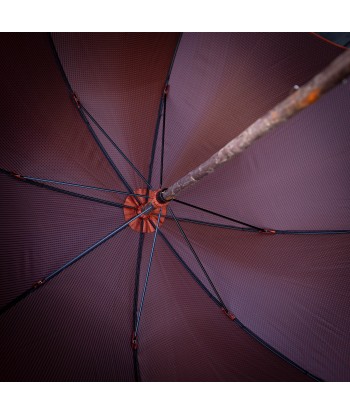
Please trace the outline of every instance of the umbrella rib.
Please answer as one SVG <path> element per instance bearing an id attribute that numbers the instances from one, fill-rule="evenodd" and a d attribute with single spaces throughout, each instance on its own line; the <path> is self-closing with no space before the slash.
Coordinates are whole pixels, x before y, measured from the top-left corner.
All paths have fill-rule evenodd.
<path id="1" fill-rule="evenodd" d="M 163 108 L 163 101 L 164 91 L 163 91 L 158 110 L 158 114 L 156 124 L 155 130 L 152 147 L 151 154 L 151 158 L 149 166 L 148 182 L 152 183 L 151 182 L 152 180 L 153 170 L 154 160 L 156 147 L 157 145 L 158 134 L 160 121 Z"/>
<path id="2" fill-rule="evenodd" d="M 81 108 L 96 126 L 105 136 L 113 146 L 127 162 L 133 169 L 136 173 L 145 183 L 149 188 L 153 188 L 152 187 L 136 166 L 131 161 L 121 149 L 115 142 L 107 133 L 91 114 L 80 101 L 80 106 Z"/>
<path id="3" fill-rule="evenodd" d="M 233 323 L 237 324 L 239 327 L 273 353 L 302 372 L 306 375 L 317 381 L 322 381 L 322 380 L 304 369 L 271 346 L 249 329 L 236 317 Z M 222 304 L 218 300 L 204 285 L 176 250 L 168 239 L 160 229 L 159 234 L 164 241 L 175 256 L 195 281 L 201 287 L 211 300 L 213 300 L 217 306 L 222 307 Z M 154 228 L 155 225 L 151 222 Z"/>
<path id="4" fill-rule="evenodd" d="M 229 225 L 217 223 L 204 221 L 191 218 L 181 217 L 177 216 L 178 221 L 183 222 L 193 223 L 194 224 L 208 226 L 221 228 L 235 230 L 239 231 L 254 232 L 260 232 L 260 231 L 250 228 L 245 228 Z M 174 220 L 172 216 L 170 215 L 169 215 L 164 216 L 168 219 Z"/>
<path id="5" fill-rule="evenodd" d="M 81 108 L 78 108 L 79 113 L 80 113 L 82 118 L 85 122 L 90 132 L 96 143 L 113 169 L 116 173 L 119 178 L 123 183 L 127 190 L 131 193 L 133 192 L 132 188 L 113 161 L 108 153 L 95 133 L 86 117 Z"/>
<path id="6" fill-rule="evenodd" d="M 146 198 L 148 198 L 148 196 L 136 193 L 129 193 L 129 192 L 112 189 L 104 188 L 93 186 L 80 184 L 76 183 L 60 181 L 49 179 L 41 178 L 26 176 L 21 176 L 25 179 L 33 181 L 52 183 L 54 184 L 70 186 L 101 191 L 113 193 L 130 196 L 138 196 Z"/>
<path id="7" fill-rule="evenodd" d="M 215 216 L 223 218 L 230 221 L 244 225 L 256 230 L 261 231 L 265 231 L 265 229 L 240 221 L 221 214 L 215 212 L 189 203 L 187 202 L 181 201 L 177 199 L 174 199 L 174 202 L 191 207 L 198 210 L 211 214 Z"/>
<path id="8" fill-rule="evenodd" d="M 137 314 L 137 319 L 135 329 L 135 338 L 137 337 L 140 321 L 144 303 L 145 297 L 146 292 L 149 279 L 150 272 L 155 248 L 156 241 L 159 229 L 159 225 L 161 216 L 161 210 L 158 215 L 157 223 L 155 228 L 155 232 L 153 240 L 151 252 L 148 264 L 147 272 L 142 294 L 140 304 L 139 310 Z"/>
<path id="9" fill-rule="evenodd" d="M 228 310 L 225 304 L 217 290 L 215 286 L 205 268 L 197 254 L 188 238 L 185 233 L 181 225 L 177 219 L 173 211 L 169 205 L 169 210 L 178 227 L 179 230 L 186 242 L 196 260 L 203 272 L 214 291 L 217 296 L 217 297 L 225 311 L 229 311 Z"/>
<path id="10" fill-rule="evenodd" d="M 135 333 L 136 324 L 137 320 L 137 311 L 139 291 L 139 285 L 141 266 L 143 248 L 144 242 L 144 238 L 145 234 L 143 231 L 143 221 L 141 221 L 141 226 L 139 240 L 136 268 L 135 279 L 134 295 L 133 310 L 133 332 Z M 138 359 L 138 349 L 133 347 L 133 353 L 134 371 L 135 381 L 141 381 Z"/>
<path id="11" fill-rule="evenodd" d="M 144 214 L 152 210 L 154 207 L 150 206 L 142 212 L 132 218 L 124 223 L 116 229 L 109 233 L 69 261 L 46 277 L 36 282 L 32 287 L 25 291 L 17 297 L 0 309 L 0 315 L 4 313 L 20 302 L 22 300 L 35 291 L 36 291 L 46 283 L 53 279 L 63 271 L 91 252 L 102 244 L 107 241 L 114 236 L 124 229 L 131 223 L 139 217 Z"/>
<path id="12" fill-rule="evenodd" d="M 278 234 L 284 234 L 303 235 L 318 235 L 337 234 L 350 234 L 350 230 L 279 230 L 275 232 Z"/>
<path id="13" fill-rule="evenodd" d="M 176 250 L 174 247 L 165 235 L 161 230 L 159 230 L 159 234 L 160 236 L 164 241 L 175 256 L 188 272 L 195 281 L 216 304 L 220 307 L 222 307 L 221 303 L 207 288 L 188 265 Z M 155 224 L 150 220 L 151 223 L 155 228 Z"/>
<path id="14" fill-rule="evenodd" d="M 237 227 L 230 225 L 204 221 L 191 218 L 181 217 L 177 216 L 178 221 L 191 223 L 199 225 L 214 227 L 232 230 L 248 232 L 253 233 L 257 233 L 261 231 L 250 228 Z M 350 230 L 276 230 L 275 233 L 278 234 L 304 235 L 315 235 L 350 234 Z M 174 220 L 171 215 L 164 215 L 168 219 Z"/>
<path id="15" fill-rule="evenodd" d="M 314 375 L 308 371 L 304 369 L 299 365 L 281 353 L 276 349 L 267 343 L 248 328 L 237 318 L 233 321 L 243 330 L 261 344 L 273 353 L 285 361 L 311 378 L 316 381 L 322 381 L 324 380 Z"/>
<path id="16" fill-rule="evenodd" d="M 10 176 L 25 183 L 29 184 L 67 195 L 91 201 L 98 203 L 107 205 L 115 207 L 122 208 L 126 207 L 132 209 L 136 208 L 131 206 L 115 202 L 109 201 L 91 196 L 89 196 L 74 192 L 54 187 L 44 183 L 29 179 L 27 179 L 19 174 L 8 171 L 4 169 L 0 168 L 0 172 Z"/>
<path id="17" fill-rule="evenodd" d="M 175 47 L 174 53 L 172 59 L 168 72 L 166 80 L 166 84 L 167 84 L 170 78 L 171 74 L 175 61 L 179 47 L 183 34 L 184 33 L 180 33 L 178 39 L 177 43 Z"/>
<path id="18" fill-rule="evenodd" d="M 167 90 L 165 90 L 163 96 L 163 120 L 162 133 L 161 152 L 160 174 L 160 188 L 162 188 L 163 184 L 163 177 L 164 159 L 164 153 L 165 139 L 165 135 L 166 115 L 166 104 L 167 94 Z"/>
<path id="19" fill-rule="evenodd" d="M 180 33 L 174 52 L 166 78 L 165 82 L 165 86 L 161 96 L 160 103 L 158 108 L 158 112 L 153 140 L 152 148 L 151 153 L 151 158 L 149 166 L 148 182 L 151 183 L 152 179 L 153 172 L 153 168 L 155 155 L 157 144 L 160 121 L 163 109 L 163 103 L 164 95 L 168 87 L 171 74 L 172 70 L 182 37 L 182 33 Z"/>
<path id="20" fill-rule="evenodd" d="M 121 173 L 107 152 L 97 136 L 94 131 L 86 117 L 81 107 L 81 105 L 74 93 L 63 67 L 62 63 L 60 59 L 54 42 L 50 33 L 48 35 L 50 45 L 54 55 L 58 68 L 69 91 L 69 92 L 76 102 L 76 106 L 81 117 L 85 123 L 90 133 L 98 146 L 110 165 L 129 192 L 132 193 L 133 191 L 131 187 L 125 178 Z"/>

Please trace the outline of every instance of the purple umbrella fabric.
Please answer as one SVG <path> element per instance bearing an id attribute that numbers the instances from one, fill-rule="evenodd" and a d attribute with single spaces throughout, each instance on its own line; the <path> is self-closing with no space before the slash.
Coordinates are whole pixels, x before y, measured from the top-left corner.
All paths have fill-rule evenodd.
<path id="1" fill-rule="evenodd" d="M 157 228 L 158 213 L 140 216 L 138 229 L 153 231 L 141 232 L 127 224 L 125 212 L 148 199 L 134 196 L 134 206 L 127 205 L 131 195 L 167 187 L 211 155 L 338 56 L 342 49 L 310 33 L 59 33 L 1 34 L 0 47 L 2 78 L 0 176 L 1 191 L 0 288 L 0 381 L 350 381 L 350 222 L 350 82 L 343 82 L 312 106 L 261 139 L 229 163 L 168 204 L 165 219 Z M 273 229 L 276 233 L 264 234 L 258 229 Z"/>

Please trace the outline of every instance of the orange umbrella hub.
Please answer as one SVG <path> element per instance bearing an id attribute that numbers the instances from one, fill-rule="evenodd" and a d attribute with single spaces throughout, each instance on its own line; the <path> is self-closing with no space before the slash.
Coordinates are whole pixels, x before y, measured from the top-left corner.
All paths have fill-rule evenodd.
<path id="1" fill-rule="evenodd" d="M 141 213 L 145 206 L 149 203 L 153 204 L 154 208 L 151 212 L 142 215 L 129 224 L 132 229 L 137 232 L 150 233 L 154 232 L 156 227 L 151 224 L 156 224 L 159 213 L 161 212 L 161 217 L 159 223 L 159 227 L 163 224 L 165 219 L 167 208 L 167 204 L 160 204 L 157 200 L 156 196 L 159 191 L 154 191 L 143 188 L 137 188 L 133 193 L 140 195 L 145 195 L 145 197 L 141 196 L 136 196 L 130 195 L 126 197 L 124 204 L 124 217 L 126 221 L 128 221 L 137 215 Z"/>

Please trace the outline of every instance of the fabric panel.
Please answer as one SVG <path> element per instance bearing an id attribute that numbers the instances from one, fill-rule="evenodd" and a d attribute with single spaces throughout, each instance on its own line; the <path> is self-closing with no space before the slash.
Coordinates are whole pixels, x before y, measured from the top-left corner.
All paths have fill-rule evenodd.
<path id="1" fill-rule="evenodd" d="M 209 157 L 292 92 L 294 86 L 304 84 L 342 52 L 340 48 L 335 47 L 310 34 L 298 33 L 216 33 L 187 33 L 182 38 L 173 70 L 167 104 L 164 170 L 164 187 L 169 186 Z M 180 199 L 260 227 L 280 229 L 349 229 L 348 215 L 350 170 L 349 165 L 350 143 L 348 139 L 350 132 L 350 82 L 337 87 L 318 102 L 264 137 L 220 169 L 180 195 Z M 160 149 L 154 171 L 159 175 Z"/>
<path id="2" fill-rule="evenodd" d="M 1 342 L 0 347 L 1 370 L 0 379 L 5 381 L 134 381 L 131 343 L 132 323 L 132 309 L 138 235 L 130 229 L 126 229 L 93 251 L 57 276 L 0 317 Z"/>
<path id="3" fill-rule="evenodd" d="M 0 173 L 0 186 L 2 193 L 0 200 L 0 226 L 1 230 L 0 251 L 0 308 L 29 288 L 35 283 L 62 266 L 124 222 L 123 214 L 121 209 L 81 199 L 29 184 Z"/>
<path id="4" fill-rule="evenodd" d="M 2 86 L 2 99 L 0 105 L 2 116 L 0 121 L 1 135 L 0 167 L 24 175 L 105 187 L 121 187 L 120 182 L 93 139 L 70 96 L 57 65 L 49 42 L 48 35 L 43 33 L 18 33 L 16 34 L 2 34 L 0 42 L 0 71 L 2 78 L 6 80 Z"/>
<path id="5" fill-rule="evenodd" d="M 149 164 L 159 105 L 167 75 L 174 52 L 178 37 L 178 33 L 54 33 L 53 37 L 59 56 L 72 87 L 76 92 L 82 103 L 130 159 L 141 171 L 143 175 L 147 177 Z"/>
<path id="6" fill-rule="evenodd" d="M 140 327 L 139 346 L 139 353 L 141 376 L 144 381 L 305 381 L 309 382 L 310 378 L 271 352 L 246 333 L 227 317 L 209 298 L 193 280 L 160 238 L 159 239 L 150 277 L 147 297 L 145 303 Z"/>
<path id="7" fill-rule="evenodd" d="M 350 290 L 349 277 L 350 262 L 349 257 L 350 235 L 269 235 L 216 228 L 209 228 L 183 222 L 182 226 L 227 307 L 254 333 L 291 360 L 314 375 L 328 381 L 346 381 L 350 379 L 349 349 L 350 317 L 349 302 Z M 205 279 L 174 223 L 167 221 L 162 228 L 184 259 L 194 270 L 200 279 L 208 286 Z"/>

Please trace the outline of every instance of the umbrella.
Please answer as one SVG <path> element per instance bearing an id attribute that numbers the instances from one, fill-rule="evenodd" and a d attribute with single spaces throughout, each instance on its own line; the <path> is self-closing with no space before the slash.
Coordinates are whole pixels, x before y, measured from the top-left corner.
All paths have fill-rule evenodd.
<path id="1" fill-rule="evenodd" d="M 344 49 L 312 34 L 294 33 L 118 33 L 1 34 L 1 74 L 2 78 L 0 175 L 1 201 L 0 379 L 8 381 L 336 381 L 350 379 L 349 189 L 350 121 L 350 86 L 345 80 L 301 113 L 275 128 L 235 158 L 174 198 L 174 184 L 288 96 L 341 55 Z"/>

